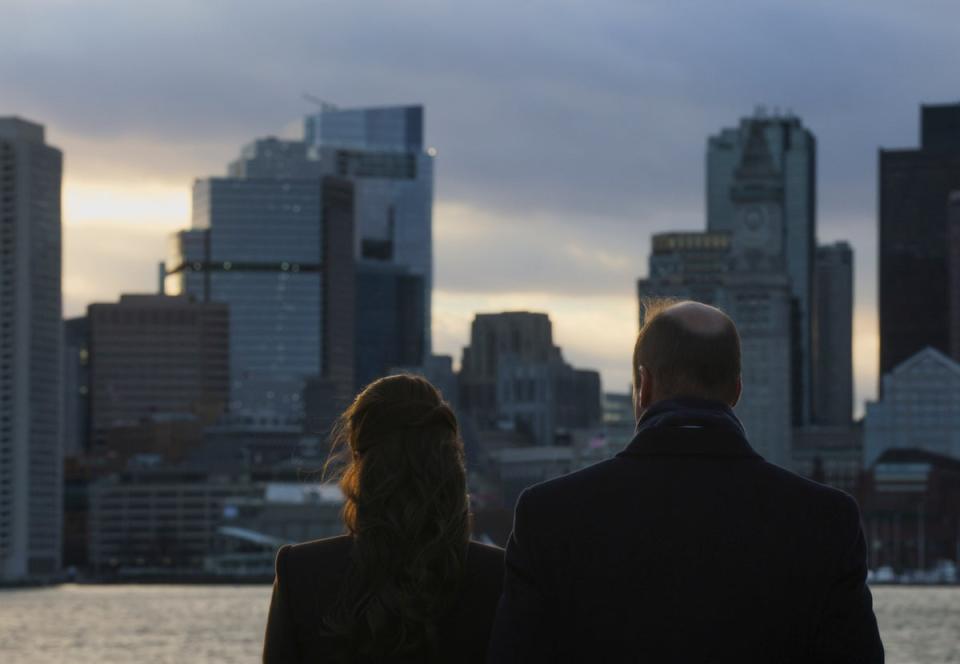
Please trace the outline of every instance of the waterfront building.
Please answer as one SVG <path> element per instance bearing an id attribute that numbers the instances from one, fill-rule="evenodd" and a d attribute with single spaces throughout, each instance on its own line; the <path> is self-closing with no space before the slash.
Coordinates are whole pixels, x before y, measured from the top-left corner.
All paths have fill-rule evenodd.
<path id="1" fill-rule="evenodd" d="M 355 254 L 358 260 L 382 261 L 407 268 L 411 274 L 421 277 L 423 289 L 422 323 L 425 354 L 431 350 L 431 310 L 433 274 L 432 239 L 433 169 L 434 151 L 424 148 L 424 109 L 420 105 L 349 109 L 342 109 L 327 105 L 305 120 L 305 141 L 319 161 L 322 173 L 351 180 L 356 194 L 356 235 Z"/>
<path id="2" fill-rule="evenodd" d="M 862 423 L 849 423 L 844 426 L 827 426 L 813 425 L 796 428 L 793 433 L 792 448 L 792 469 L 799 474 L 812 480 L 832 486 L 855 496 L 859 494 L 861 476 L 863 472 L 863 451 L 864 433 Z"/>
<path id="3" fill-rule="evenodd" d="M 814 367 L 812 420 L 816 425 L 836 427 L 850 426 L 853 407 L 853 358 L 852 353 L 854 292 L 853 251 L 847 242 L 839 242 L 817 247 L 816 266 L 813 349 Z"/>
<path id="4" fill-rule="evenodd" d="M 600 385 L 599 374 L 592 371 L 578 371 L 564 361 L 560 348 L 553 344 L 551 322 L 546 314 L 525 312 L 506 312 L 495 314 L 477 314 L 471 326 L 471 344 L 464 349 L 459 380 L 460 409 L 482 429 L 511 427 L 521 432 L 537 445 L 554 445 L 561 430 L 594 426 L 601 424 Z"/>
<path id="5" fill-rule="evenodd" d="M 960 364 L 933 347 L 928 347 L 904 361 L 882 377 L 882 388 L 879 400 L 866 403 L 864 464 L 869 467 L 887 450 L 895 448 L 915 448 L 960 460 Z"/>
<path id="6" fill-rule="evenodd" d="M 724 129 L 708 139 L 706 162 L 706 188 L 707 230 L 711 232 L 734 232 L 744 213 L 742 173 L 751 159 L 763 159 L 768 200 L 777 207 L 783 257 L 791 296 L 792 332 L 791 336 L 792 420 L 795 425 L 807 424 L 811 420 L 813 384 L 813 337 L 814 303 L 813 299 L 816 241 L 816 139 L 810 130 L 804 127 L 800 119 L 790 113 L 769 115 L 761 107 L 754 116 L 741 119 L 738 127 Z M 756 148 L 762 143 L 762 152 Z"/>
<path id="7" fill-rule="evenodd" d="M 307 380 L 319 376 L 331 382 L 333 396 L 340 402 L 348 401 L 353 392 L 354 282 L 353 255 L 353 188 L 350 182 L 334 177 L 317 178 L 306 172 L 302 177 L 208 178 L 194 183 L 193 228 L 175 235 L 173 256 L 167 266 L 167 282 L 173 293 L 186 293 L 201 301 L 228 304 L 230 312 L 230 411 L 234 413 L 303 417 L 302 395 Z M 263 175 L 266 167 L 260 166 L 257 174 Z"/>
<path id="8" fill-rule="evenodd" d="M 904 578 L 925 581 L 931 577 L 924 573 L 952 562 L 954 573 L 960 564 L 960 460 L 917 448 L 891 448 L 875 459 L 865 476 L 860 496 L 861 510 L 867 542 L 868 563 L 871 569 L 890 567 L 895 573 L 906 574 Z"/>
<path id="9" fill-rule="evenodd" d="M 117 303 L 95 303 L 88 306 L 89 351 L 90 421 L 93 448 L 102 448 L 108 430 L 134 427 L 144 420 L 189 416 L 210 424 L 224 412 L 229 396 L 229 313 L 227 304 L 195 301 L 188 296 L 142 295 L 122 295 Z"/>
<path id="10" fill-rule="evenodd" d="M 261 495 L 262 487 L 248 481 L 226 477 L 211 477 L 205 472 L 170 469 L 135 468 L 126 472 L 96 481 L 89 486 L 89 500 L 88 561 L 94 573 L 100 575 L 131 573 L 164 575 L 197 572 L 203 570 L 204 558 L 212 550 L 217 528 L 222 524 L 226 501 Z"/>
<path id="11" fill-rule="evenodd" d="M 948 200 L 951 192 L 960 190 L 960 103 L 944 105 L 925 105 L 921 107 L 921 147 L 913 149 L 880 149 L 878 162 L 879 172 L 879 299 L 880 372 L 883 377 L 906 360 L 928 346 L 950 354 L 950 315 L 960 304 L 950 297 L 948 222 Z"/>
<path id="12" fill-rule="evenodd" d="M 63 488 L 62 415 L 61 203 L 62 152 L 46 143 L 44 126 L 14 116 L 0 118 L 0 582 L 51 577 L 61 569 Z"/>

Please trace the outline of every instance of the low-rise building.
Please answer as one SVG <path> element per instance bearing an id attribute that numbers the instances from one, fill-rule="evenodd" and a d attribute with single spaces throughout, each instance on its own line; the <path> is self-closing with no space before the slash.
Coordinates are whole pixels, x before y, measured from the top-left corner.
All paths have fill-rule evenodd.
<path id="1" fill-rule="evenodd" d="M 960 459 L 960 364 L 934 348 L 927 347 L 896 366 L 891 372 L 883 376 L 880 400 L 867 403 L 865 421 L 865 445 L 864 464 L 869 467 L 887 450 L 895 448 L 915 448 L 946 456 Z"/>

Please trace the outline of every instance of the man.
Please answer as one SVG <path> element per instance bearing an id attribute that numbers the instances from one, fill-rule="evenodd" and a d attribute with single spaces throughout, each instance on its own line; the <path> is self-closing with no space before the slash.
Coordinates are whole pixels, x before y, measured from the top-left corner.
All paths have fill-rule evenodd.
<path id="1" fill-rule="evenodd" d="M 856 502 L 843 492 L 809 481 L 765 461 L 750 447 L 742 426 L 733 411 L 741 392 L 739 335 L 732 321 L 718 309 L 694 302 L 681 302 L 648 315 L 634 350 L 634 401 L 638 422 L 636 438 L 615 458 L 526 490 L 519 499 L 506 552 L 506 577 L 487 659 L 491 664 L 546 662 L 796 662 L 853 664 L 883 662 L 883 651 L 866 582 L 865 545 Z"/>

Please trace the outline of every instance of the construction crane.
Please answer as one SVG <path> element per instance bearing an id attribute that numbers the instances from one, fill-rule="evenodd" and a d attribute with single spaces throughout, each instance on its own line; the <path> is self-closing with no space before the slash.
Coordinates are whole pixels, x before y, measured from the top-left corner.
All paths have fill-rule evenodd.
<path id="1" fill-rule="evenodd" d="M 319 107 L 321 111 L 330 111 L 337 110 L 337 106 L 311 94 L 305 92 L 301 94 L 303 99 Z"/>

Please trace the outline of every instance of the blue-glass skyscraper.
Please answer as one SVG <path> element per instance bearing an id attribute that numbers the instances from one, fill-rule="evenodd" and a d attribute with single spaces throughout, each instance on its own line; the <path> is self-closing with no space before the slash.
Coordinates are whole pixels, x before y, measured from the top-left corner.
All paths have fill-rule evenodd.
<path id="1" fill-rule="evenodd" d="M 202 301 L 224 302 L 230 306 L 230 412 L 296 418 L 303 416 L 302 393 L 307 378 L 325 377 L 337 383 L 338 397 L 347 400 L 353 385 L 353 188 L 349 180 L 319 175 L 293 142 L 266 139 L 253 143 L 229 169 L 238 177 L 200 179 L 194 184 L 192 228 L 175 235 L 173 257 L 168 269 L 174 292 L 185 292 Z"/>
<path id="2" fill-rule="evenodd" d="M 433 265 L 432 258 L 433 152 L 424 149 L 424 114 L 422 105 L 358 109 L 339 109 L 325 106 L 319 113 L 307 117 L 305 123 L 305 141 L 313 150 L 324 173 L 350 179 L 354 183 L 356 221 L 355 254 L 358 259 L 387 262 L 407 268 L 411 274 L 423 277 L 424 305 L 422 309 L 425 353 L 430 353 L 431 302 Z"/>

